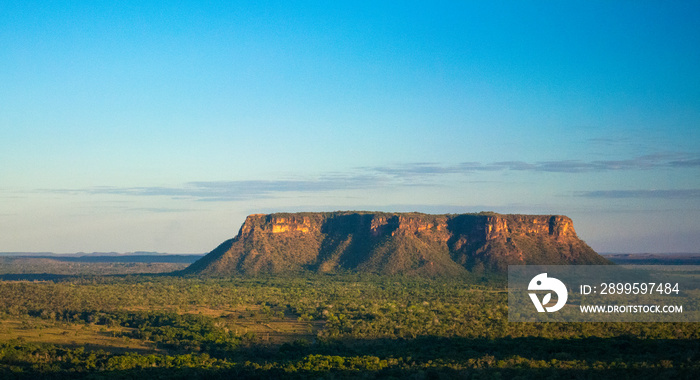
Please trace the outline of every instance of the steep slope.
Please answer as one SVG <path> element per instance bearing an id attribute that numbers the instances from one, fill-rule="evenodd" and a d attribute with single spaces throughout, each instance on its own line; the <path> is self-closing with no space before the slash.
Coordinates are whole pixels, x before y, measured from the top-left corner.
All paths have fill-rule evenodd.
<path id="1" fill-rule="evenodd" d="M 185 272 L 215 275 L 294 272 L 304 270 L 323 272 L 342 270 L 352 270 L 388 274 L 404 273 L 429 275 L 458 274 L 467 270 L 491 269 L 504 272 L 509 264 L 609 264 L 606 260 L 577 237 L 570 218 L 563 216 L 527 215 L 506 215 L 491 213 L 448 215 L 433 215 L 416 213 L 348 212 L 256 214 L 248 216 L 236 237 L 223 243 L 207 255 L 187 268 Z"/>

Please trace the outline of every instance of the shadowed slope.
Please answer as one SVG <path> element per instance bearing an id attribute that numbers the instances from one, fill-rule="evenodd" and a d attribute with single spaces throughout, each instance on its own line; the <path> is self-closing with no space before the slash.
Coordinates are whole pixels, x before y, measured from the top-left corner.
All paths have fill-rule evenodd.
<path id="1" fill-rule="evenodd" d="M 220 275 L 292 272 L 306 270 L 325 272 L 340 270 L 353 270 L 389 274 L 454 275 L 476 268 L 505 271 L 510 264 L 609 264 L 607 260 L 595 252 L 576 236 L 571 219 L 564 216 L 522 215 L 504 215 L 492 213 L 449 215 L 433 215 L 416 213 L 342 212 L 302 213 L 256 214 L 248 216 L 236 237 L 223 243 L 210 253 L 186 269 L 185 273 Z"/>

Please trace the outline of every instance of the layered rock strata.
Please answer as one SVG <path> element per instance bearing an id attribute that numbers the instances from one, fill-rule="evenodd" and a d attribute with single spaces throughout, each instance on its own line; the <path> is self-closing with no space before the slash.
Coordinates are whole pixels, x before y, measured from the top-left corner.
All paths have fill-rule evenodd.
<path id="1" fill-rule="evenodd" d="M 237 236 L 225 242 L 189 267 L 185 272 L 212 275 L 224 275 L 293 272 L 307 270 L 319 272 L 340 271 L 362 271 L 385 274 L 456 275 L 468 270 L 475 271 L 489 270 L 504 271 L 512 264 L 609 264 L 607 260 L 599 255 L 577 236 L 570 218 L 559 215 L 516 215 L 489 213 L 436 215 L 415 213 L 345 212 L 255 214 L 247 217 Z"/>

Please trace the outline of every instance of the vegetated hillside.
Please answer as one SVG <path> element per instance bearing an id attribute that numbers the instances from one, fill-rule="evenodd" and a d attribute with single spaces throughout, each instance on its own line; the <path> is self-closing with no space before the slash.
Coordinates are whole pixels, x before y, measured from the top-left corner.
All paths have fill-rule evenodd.
<path id="1" fill-rule="evenodd" d="M 218 275 L 294 272 L 304 270 L 322 272 L 350 270 L 386 274 L 457 275 L 468 270 L 475 271 L 490 270 L 505 271 L 510 264 L 610 264 L 608 260 L 599 255 L 577 236 L 570 217 L 555 215 L 508 215 L 492 213 L 435 215 L 417 213 L 345 212 L 257 214 L 248 216 L 236 237 L 225 242 L 186 269 L 184 273 Z"/>

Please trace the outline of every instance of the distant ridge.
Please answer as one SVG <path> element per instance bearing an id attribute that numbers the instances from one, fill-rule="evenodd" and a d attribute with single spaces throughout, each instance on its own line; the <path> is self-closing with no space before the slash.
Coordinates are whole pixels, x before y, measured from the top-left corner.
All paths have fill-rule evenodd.
<path id="1" fill-rule="evenodd" d="M 608 260 L 599 255 L 577 236 L 570 218 L 559 215 L 510 215 L 491 213 L 434 215 L 428 214 L 342 211 L 338 212 L 257 214 L 248 216 L 236 237 L 225 242 L 205 256 L 188 267 L 183 273 L 222 276 L 263 273 L 281 273 L 308 270 L 318 272 L 344 271 L 348 270 L 387 274 L 454 275 L 470 271 L 492 270 L 504 272 L 509 264 L 611 264 Z"/>
<path id="2" fill-rule="evenodd" d="M 144 251 L 136 251 L 134 252 L 126 252 L 122 253 L 116 252 L 94 252 L 88 253 L 84 252 L 68 253 L 40 252 L 0 252 L 0 256 L 46 256 L 69 257 L 103 256 L 156 256 L 179 255 L 198 255 L 196 254 L 182 253 L 178 254 Z"/>
<path id="3" fill-rule="evenodd" d="M 617 264 L 642 265 L 700 265 L 700 253 L 665 253 L 661 254 L 647 253 L 603 253 L 602 256 Z"/>
<path id="4" fill-rule="evenodd" d="M 21 260 L 25 261 L 46 259 L 58 262 L 106 263 L 182 263 L 189 264 L 194 262 L 203 256 L 202 254 L 141 254 L 137 253 L 129 254 L 83 254 L 79 253 L 73 254 L 37 253 L 23 252 L 5 252 L 0 254 L 0 262 L 17 262 Z"/>

